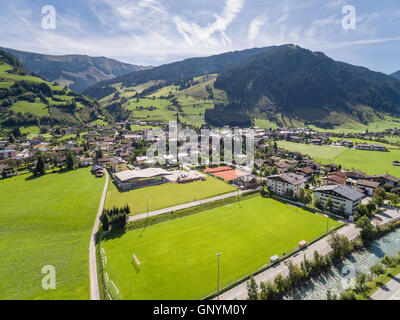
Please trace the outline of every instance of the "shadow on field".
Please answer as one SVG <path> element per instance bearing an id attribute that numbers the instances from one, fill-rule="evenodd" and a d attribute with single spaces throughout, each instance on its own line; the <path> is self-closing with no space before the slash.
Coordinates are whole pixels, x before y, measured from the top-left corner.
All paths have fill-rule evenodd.
<path id="1" fill-rule="evenodd" d="M 46 175 L 42 175 L 34 176 L 36 175 L 32 175 L 28 177 L 24 180 L 27 181 L 33 181 L 45 176 Z"/>
<path id="2" fill-rule="evenodd" d="M 137 274 L 140 272 L 140 268 L 133 260 L 131 263 L 134 269 Z"/>
<path id="3" fill-rule="evenodd" d="M 120 238 L 121 237 L 126 233 L 126 231 L 121 229 L 114 229 L 116 230 L 111 230 L 106 232 L 102 231 L 98 232 L 96 235 L 96 244 L 100 241 L 106 241 Z"/>

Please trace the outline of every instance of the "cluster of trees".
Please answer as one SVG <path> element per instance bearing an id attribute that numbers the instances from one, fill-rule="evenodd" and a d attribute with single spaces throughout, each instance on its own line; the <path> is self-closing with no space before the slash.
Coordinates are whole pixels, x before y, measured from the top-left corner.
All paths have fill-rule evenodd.
<path id="1" fill-rule="evenodd" d="M 101 218 L 100 216 L 100 220 L 102 224 L 102 228 L 105 232 L 111 229 L 121 229 L 125 230 L 127 224 L 128 216 L 131 212 L 129 205 L 124 206 L 126 207 L 120 208 L 115 207 L 111 209 L 104 209 Z"/>
<path id="2" fill-rule="evenodd" d="M 315 207 L 320 210 L 324 210 L 332 213 L 334 212 L 342 216 L 346 215 L 345 214 L 345 208 L 344 204 L 340 204 L 338 209 L 337 210 L 334 208 L 334 204 L 332 199 L 330 196 L 325 203 L 324 205 L 323 202 L 317 198 L 314 202 Z"/>
<path id="3" fill-rule="evenodd" d="M 398 190 L 393 188 L 390 184 L 386 184 L 382 186 L 377 188 L 374 192 L 373 199 L 374 203 L 379 207 L 383 205 L 385 200 L 389 200 L 392 205 L 396 206 L 400 201 Z"/>
<path id="4" fill-rule="evenodd" d="M 15 95 L 20 95 L 25 93 L 26 92 L 34 93 L 35 94 L 42 95 L 46 97 L 51 97 L 53 96 L 53 92 L 51 88 L 44 82 L 39 83 L 35 82 L 23 81 L 19 81 L 14 83 L 12 87 L 10 88 L 11 92 L 14 89 L 16 93 Z"/>
<path id="5" fill-rule="evenodd" d="M 37 159 L 36 164 L 33 170 L 33 172 L 34 176 L 38 176 L 45 175 L 46 173 L 46 160 L 45 156 L 41 153 L 39 152 L 37 156 Z M 66 164 L 65 169 L 68 171 L 73 170 L 75 167 L 75 161 L 74 154 L 70 151 L 68 151 L 66 155 Z M 51 159 L 48 159 L 52 164 L 56 165 L 58 164 L 55 158 Z"/>
<path id="6" fill-rule="evenodd" d="M 303 189 L 302 188 L 299 192 L 299 195 L 297 197 L 297 201 L 298 201 L 306 205 L 307 207 L 311 202 L 312 204 L 313 199 L 310 191 Z"/>
<path id="7" fill-rule="evenodd" d="M 331 253 L 325 256 L 320 255 L 316 250 L 312 261 L 307 260 L 305 256 L 300 266 L 296 265 L 290 260 L 286 262 L 289 272 L 288 276 L 284 277 L 280 274 L 275 278 L 273 282 L 261 282 L 259 287 L 253 278 L 247 283 L 248 293 L 248 300 L 277 300 L 281 299 L 286 295 L 292 292 L 306 281 L 318 275 L 322 272 L 329 269 L 335 264 L 343 259 L 352 251 L 361 247 L 362 243 L 357 242 L 351 243 L 345 236 L 341 236 L 335 233 L 328 240 L 329 244 L 332 249 Z"/>
<path id="8" fill-rule="evenodd" d="M 132 112 L 127 109 L 123 108 L 122 103 L 120 102 L 115 102 L 111 104 L 110 104 L 105 107 L 106 111 L 114 116 L 115 120 L 120 122 L 128 120 L 130 117 L 131 113 Z"/>
<path id="9" fill-rule="evenodd" d="M 244 127 L 251 127 L 253 123 L 251 117 L 243 112 L 243 108 L 239 105 L 234 103 L 232 103 L 227 106 L 220 104 L 215 104 L 214 109 L 207 109 L 205 113 L 205 120 L 207 124 L 218 127 L 222 127 L 226 125 Z"/>
<path id="10" fill-rule="evenodd" d="M 370 201 L 367 205 L 362 204 L 357 207 L 357 211 L 355 216 L 355 220 L 357 220 L 365 216 L 369 218 L 371 218 L 375 213 L 377 209 L 377 207 L 374 201 Z"/>

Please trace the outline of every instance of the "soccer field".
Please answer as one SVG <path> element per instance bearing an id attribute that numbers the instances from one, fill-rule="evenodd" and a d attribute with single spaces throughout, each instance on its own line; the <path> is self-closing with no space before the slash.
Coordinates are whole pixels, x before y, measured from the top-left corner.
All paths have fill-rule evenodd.
<path id="1" fill-rule="evenodd" d="M 92 176 L 89 169 L 82 169 L 60 174 L 49 174 L 33 180 L 26 180 L 29 175 L 21 176 L 0 181 L 0 197 L 1 201 L 0 220 L 0 300 L 7 299 L 39 300 L 44 299 L 89 299 L 89 246 L 91 231 L 93 227 L 105 179 L 97 179 Z M 47 291 L 42 289 L 42 280 L 45 275 L 41 273 L 42 268 L 47 265 L 55 266 L 56 275 L 56 289 Z"/>
<path id="2" fill-rule="evenodd" d="M 354 169 L 361 170 L 370 175 L 375 174 L 389 174 L 400 177 L 400 167 L 393 166 L 392 163 L 395 160 L 400 160 L 400 150 L 395 150 L 391 149 L 390 152 L 368 151 L 358 150 L 341 147 L 321 146 L 302 144 L 284 141 L 280 141 L 277 145 L 290 151 L 296 151 L 311 156 L 314 160 L 323 164 L 334 163 L 342 165 L 343 169 L 349 170 Z"/>
<path id="3" fill-rule="evenodd" d="M 106 259 L 105 270 L 120 292 L 120 299 L 203 299 L 217 290 L 217 253 L 222 253 L 220 264 L 220 288 L 224 287 L 256 271 L 269 263 L 269 258 L 276 254 L 287 253 L 296 248 L 301 240 L 309 241 L 325 234 L 327 226 L 327 218 L 271 199 L 258 197 L 221 207 L 175 220 L 158 224 L 147 228 L 130 231 L 120 237 L 115 237 L 102 241 L 102 247 L 105 251 Z M 134 253 L 141 262 L 140 272 L 136 272 L 132 257 Z M 329 227 L 338 226 L 337 222 L 329 220 Z"/>
<path id="4" fill-rule="evenodd" d="M 197 200 L 205 199 L 222 194 L 238 191 L 237 189 L 227 183 L 212 177 L 207 176 L 207 181 L 200 181 L 184 184 L 180 184 L 170 183 L 142 188 L 125 192 L 119 192 L 115 185 L 111 182 L 109 185 L 106 201 L 106 208 L 118 207 L 122 207 L 129 204 L 133 214 L 139 214 L 147 211 L 147 196 L 149 199 L 149 211 L 152 211 L 177 205 Z"/>

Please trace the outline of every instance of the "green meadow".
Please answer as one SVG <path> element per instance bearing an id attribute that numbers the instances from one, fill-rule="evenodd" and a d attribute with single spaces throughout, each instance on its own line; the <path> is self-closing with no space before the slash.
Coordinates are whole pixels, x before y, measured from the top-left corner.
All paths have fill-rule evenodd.
<path id="1" fill-rule="evenodd" d="M 367 151 L 357 150 L 341 147 L 321 146 L 302 144 L 284 141 L 278 142 L 278 146 L 291 151 L 296 151 L 311 156 L 314 160 L 324 164 L 333 163 L 340 164 L 345 169 L 356 169 L 361 170 L 371 175 L 374 174 L 389 174 L 400 177 L 400 167 L 393 166 L 392 162 L 396 160 L 400 161 L 400 150 L 391 149 L 390 152 Z"/>
<path id="2" fill-rule="evenodd" d="M 134 119 L 140 119 L 147 120 L 145 119 L 153 120 L 168 121 L 172 119 L 176 118 L 176 108 L 172 106 L 171 101 L 164 99 L 150 99 L 147 98 L 143 99 L 131 99 L 126 107 L 126 109 L 133 111 Z M 152 106 L 155 110 L 149 110 Z M 145 109 L 139 110 L 139 109 L 138 108 L 142 107 Z"/>
<path id="3" fill-rule="evenodd" d="M 2 78 L 7 80 L 16 81 L 24 81 L 41 82 L 45 82 L 45 81 L 37 77 L 26 75 L 20 75 L 7 72 L 13 70 L 13 68 L 7 64 L 0 64 L 0 79 Z"/>
<path id="4" fill-rule="evenodd" d="M 43 116 L 50 116 L 49 109 L 48 111 L 48 106 L 41 102 L 40 99 L 35 99 L 37 100 L 33 103 L 26 101 L 18 101 L 12 105 L 11 109 L 15 112 L 18 113 L 18 112 L 25 113 L 30 113 L 39 116 L 39 117 Z"/>
<path id="5" fill-rule="evenodd" d="M 199 181 L 191 183 L 183 184 L 168 183 L 160 185 L 152 186 L 124 192 L 119 192 L 113 182 L 109 184 L 106 202 L 106 207 L 108 208 L 125 206 L 128 203 L 133 214 L 138 214 L 147 212 L 147 196 L 149 199 L 149 211 L 152 211 L 170 207 L 189 202 L 208 198 L 222 194 L 236 191 L 237 189 L 225 182 L 212 177 L 208 176 L 206 181 Z"/>
<path id="6" fill-rule="evenodd" d="M 104 183 L 104 179 L 97 179 L 92 176 L 89 169 L 82 169 L 59 174 L 50 174 L 32 180 L 28 174 L 0 181 L 0 197 L 1 201 L 0 220 L 0 300 L 9 299 L 37 300 L 60 299 L 90 299 L 89 280 L 89 244 L 91 232 L 97 212 Z M 41 272 L 43 267 L 48 265 L 54 266 L 56 270 L 56 289 L 47 291 L 42 288 L 41 284 L 44 276 Z"/>
<path id="7" fill-rule="evenodd" d="M 151 226 L 146 228 L 130 231 L 122 235 L 111 235 L 101 242 L 107 262 L 104 266 L 110 281 L 114 283 L 119 290 L 121 299 L 159 299 L 163 300 L 172 299 L 202 299 L 217 291 L 217 253 L 221 253 L 220 264 L 220 287 L 222 288 L 237 281 L 269 264 L 270 257 L 276 254 L 288 253 L 297 247 L 299 242 L 303 240 L 310 241 L 324 234 L 327 227 L 327 218 L 271 199 L 266 199 L 258 197 L 209 210 L 189 216 Z M 140 270 L 131 262 L 134 253 L 141 263 Z M 339 225 L 336 221 L 329 220 L 329 229 Z"/>

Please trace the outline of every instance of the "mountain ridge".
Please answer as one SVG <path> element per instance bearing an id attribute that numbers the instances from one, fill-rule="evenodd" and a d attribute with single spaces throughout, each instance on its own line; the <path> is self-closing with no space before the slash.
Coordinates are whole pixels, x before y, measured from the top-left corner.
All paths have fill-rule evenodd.
<path id="1" fill-rule="evenodd" d="M 99 103 L 67 89 L 48 82 L 26 70 L 23 65 L 16 57 L 9 53 L 0 50 L 0 126 L 10 127 L 31 125 L 52 124 L 77 125 L 102 119 L 107 115 Z"/>
<path id="2" fill-rule="evenodd" d="M 267 53 L 255 56 L 242 63 L 232 67 L 219 75 L 215 83 L 215 88 L 226 92 L 230 102 L 229 106 L 217 107 L 213 110 L 207 110 L 206 117 L 210 124 L 219 125 L 228 124 L 223 118 L 225 114 L 240 114 L 243 120 L 248 123 L 250 117 L 262 116 L 267 119 L 273 119 L 276 114 L 280 113 L 301 121 L 322 124 L 332 122 L 329 118 L 332 111 L 346 115 L 350 118 L 365 123 L 375 117 L 379 117 L 378 111 L 400 117 L 400 82 L 394 78 L 385 74 L 331 59 L 321 52 L 315 52 L 296 46 L 285 46 Z"/>
<path id="3" fill-rule="evenodd" d="M 400 69 L 399 71 L 393 73 L 390 75 L 400 80 Z"/>
<path id="4" fill-rule="evenodd" d="M 29 71 L 38 75 L 50 82 L 57 82 L 63 86 L 67 86 L 72 90 L 76 92 L 81 93 L 90 86 L 98 82 L 111 79 L 129 73 L 144 70 L 152 67 L 139 66 L 121 62 L 114 59 L 103 57 L 93 57 L 86 55 L 73 54 L 65 55 L 50 55 L 17 50 L 9 48 L 0 48 L 2 50 L 11 53 L 19 59 Z"/>
<path id="5" fill-rule="evenodd" d="M 83 92 L 86 95 L 99 100 L 116 91 L 111 89 L 114 84 L 120 83 L 124 86 L 129 87 L 155 80 L 160 80 L 168 82 L 172 82 L 183 81 L 194 77 L 221 72 L 230 65 L 243 61 L 252 56 L 272 50 L 277 46 L 270 46 L 272 47 L 255 48 L 238 51 L 229 52 L 205 57 L 198 57 L 190 58 L 156 67 L 152 69 L 140 71 L 97 83 Z"/>

